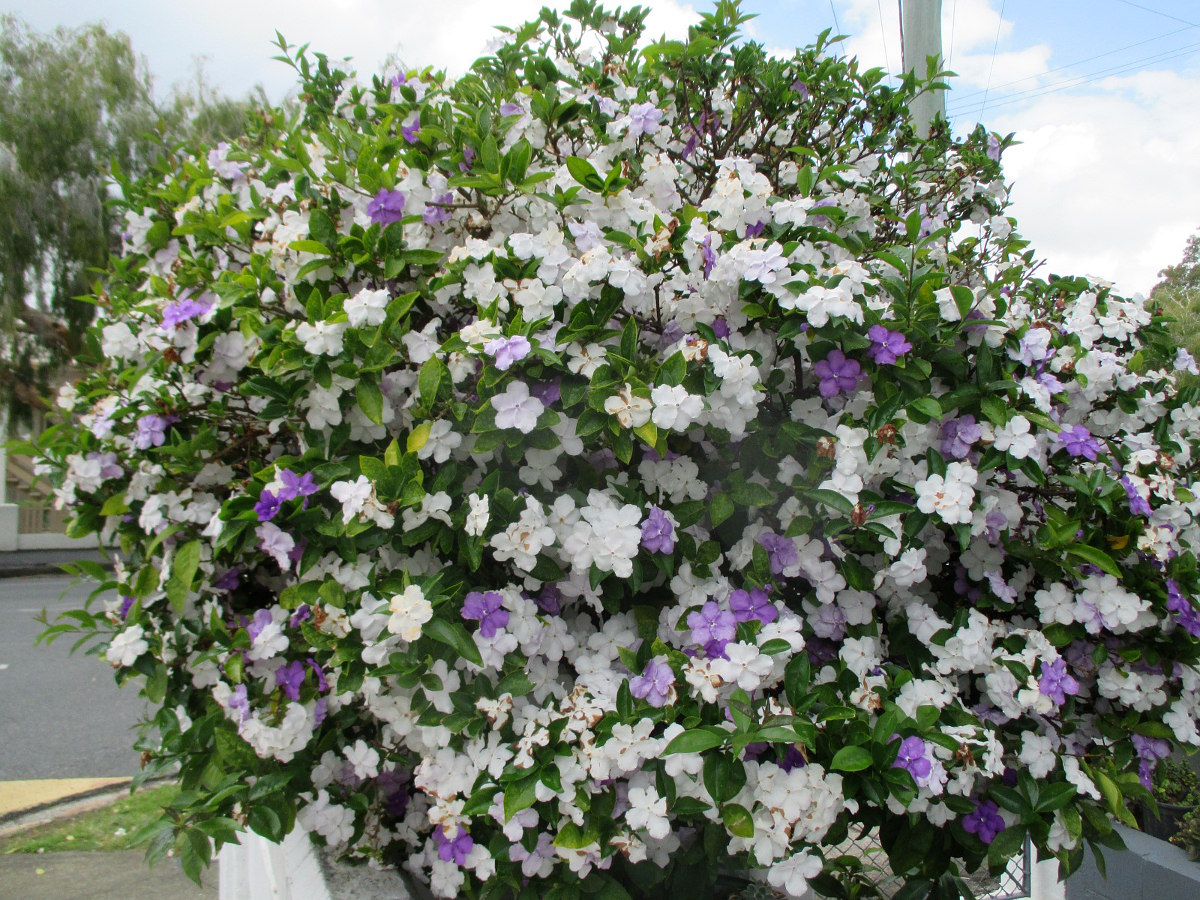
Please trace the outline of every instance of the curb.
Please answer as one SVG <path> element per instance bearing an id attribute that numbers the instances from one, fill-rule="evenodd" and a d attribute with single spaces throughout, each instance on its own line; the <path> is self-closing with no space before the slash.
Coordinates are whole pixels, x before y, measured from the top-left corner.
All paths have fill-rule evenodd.
<path id="1" fill-rule="evenodd" d="M 7 836 L 84 811 L 78 808 L 90 800 L 110 799 L 114 802 L 128 795 L 133 779 L 129 778 L 123 782 L 107 785 L 84 791 L 0 816 L 0 836 Z M 164 775 L 148 779 L 142 784 L 142 788 L 157 787 L 175 780 L 175 775 Z"/>

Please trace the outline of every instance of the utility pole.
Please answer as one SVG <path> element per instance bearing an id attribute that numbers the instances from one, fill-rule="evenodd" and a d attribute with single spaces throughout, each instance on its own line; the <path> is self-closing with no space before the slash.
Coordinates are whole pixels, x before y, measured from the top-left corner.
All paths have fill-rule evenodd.
<path id="1" fill-rule="evenodd" d="M 902 65 L 905 72 L 913 71 L 921 78 L 927 74 L 926 66 L 928 57 L 936 57 L 939 71 L 943 62 L 941 32 L 942 0 L 901 0 L 901 23 Z M 933 119 L 937 116 L 945 117 L 945 105 L 944 90 L 925 90 L 913 100 L 910 109 L 916 132 L 923 137 L 928 136 Z"/>

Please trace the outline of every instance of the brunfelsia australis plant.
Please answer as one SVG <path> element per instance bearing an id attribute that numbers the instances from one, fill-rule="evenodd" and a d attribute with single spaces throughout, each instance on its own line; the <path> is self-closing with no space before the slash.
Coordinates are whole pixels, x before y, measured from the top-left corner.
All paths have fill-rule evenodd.
<path id="1" fill-rule="evenodd" d="M 1029 836 L 1040 853 L 1077 866 L 1085 843 L 1120 844 L 1113 831 L 1171 743 L 1200 744 L 1194 445 L 1200 429 L 1196 392 L 1174 384 L 1183 360 L 1141 302 L 1084 279 L 1042 278 L 1009 216 L 997 135 L 914 137 L 905 109 L 921 81 L 895 84 L 832 53 L 827 35 L 785 60 L 738 38 L 739 7 L 722 2 L 681 42 L 641 43 L 643 11 L 614 15 L 583 1 L 512 31 L 456 82 L 434 71 L 393 71 L 366 84 L 279 41 L 302 81 L 299 110 L 264 117 L 256 133 L 121 189 L 128 234 L 97 295 L 104 315 L 88 339 L 93 367 L 58 399 L 69 421 L 45 434 L 38 449 L 79 534 L 97 532 L 118 558 L 90 606 L 55 628 L 80 631 L 158 706 L 144 743 L 153 768 L 178 766 L 184 790 L 153 849 L 177 839 L 192 873 L 240 826 L 279 840 L 298 822 L 345 854 L 401 864 L 443 897 L 712 896 L 722 871 L 753 869 L 791 896 L 811 884 L 836 897 L 861 880 L 858 862 L 833 850 L 847 835 L 873 828 L 909 896 L 957 896 L 963 871 L 1008 860 Z"/>

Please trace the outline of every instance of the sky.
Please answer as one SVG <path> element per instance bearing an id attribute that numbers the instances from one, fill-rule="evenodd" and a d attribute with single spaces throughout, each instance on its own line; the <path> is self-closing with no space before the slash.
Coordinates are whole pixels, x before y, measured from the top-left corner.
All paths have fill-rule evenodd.
<path id="1" fill-rule="evenodd" d="M 956 130 L 969 131 L 978 121 L 1021 142 L 1004 156 L 1019 229 L 1047 262 L 1042 273 L 1089 274 L 1112 280 L 1123 292 L 1149 292 L 1161 269 L 1180 260 L 1188 236 L 1200 229 L 1200 22 L 1200 2 L 1184 0 L 943 0 L 942 41 L 948 68 L 955 72 L 946 108 Z M 283 97 L 294 82 L 289 68 L 273 60 L 275 32 L 334 58 L 350 56 L 361 73 L 373 73 L 392 55 L 412 67 L 431 65 L 461 74 L 495 34 L 493 25 L 515 25 L 532 18 L 543 4 L 563 8 L 569 0 L 107 0 L 0 0 L 0 11 L 16 14 L 38 31 L 99 21 L 130 36 L 135 51 L 145 57 L 160 94 L 202 72 L 207 81 L 226 93 L 239 96 L 260 84 L 274 100 Z M 895 73 L 901 70 L 898 0 L 743 0 L 743 9 L 758 16 L 747 27 L 748 36 L 781 53 L 807 44 L 826 27 L 846 36 L 842 51 Z M 645 0 L 651 32 L 680 38 L 709 4 L 704 0 Z"/>

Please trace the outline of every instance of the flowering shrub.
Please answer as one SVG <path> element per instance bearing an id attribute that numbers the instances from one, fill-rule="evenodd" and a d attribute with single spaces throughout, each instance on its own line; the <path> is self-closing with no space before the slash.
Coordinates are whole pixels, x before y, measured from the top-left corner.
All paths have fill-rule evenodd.
<path id="1" fill-rule="evenodd" d="M 1083 279 L 1043 279 L 1006 212 L 999 137 L 915 139 L 904 112 L 918 82 L 888 88 L 882 73 L 827 54 L 826 38 L 784 61 L 736 39 L 741 13 L 723 2 L 683 41 L 637 48 L 643 13 L 613 16 L 584 2 L 515 30 L 460 80 L 408 70 L 359 84 L 324 60 L 284 54 L 304 79 L 302 109 L 123 191 L 129 231 L 97 298 L 105 315 L 89 339 L 97 367 L 59 400 L 74 418 L 45 435 L 40 452 L 80 535 L 94 531 L 119 553 L 114 575 L 81 565 L 121 597 L 58 625 L 99 636 L 104 658 L 160 707 L 145 745 L 156 767 L 178 766 L 184 790 L 155 847 L 180 832 L 191 872 L 241 825 L 278 840 L 298 821 L 339 851 L 403 865 L 442 897 L 712 896 L 724 871 L 755 869 L 785 894 L 849 892 L 860 863 L 833 850 L 850 833 L 874 828 L 909 897 L 959 895 L 963 870 L 1006 861 L 1025 839 L 1073 868 L 1088 841 L 1107 845 L 1172 741 L 1200 745 L 1195 470 L 1199 399 L 1173 382 L 1179 358 L 1145 304 Z"/>

